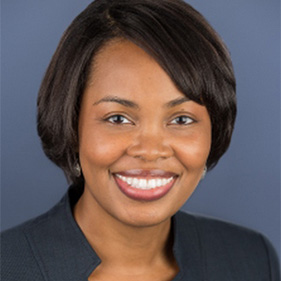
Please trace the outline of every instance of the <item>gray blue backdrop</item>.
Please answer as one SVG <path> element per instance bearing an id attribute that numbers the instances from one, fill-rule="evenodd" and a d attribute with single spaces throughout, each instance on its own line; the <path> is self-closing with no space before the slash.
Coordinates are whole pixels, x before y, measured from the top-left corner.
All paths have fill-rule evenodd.
<path id="1" fill-rule="evenodd" d="M 215 169 L 209 173 L 182 209 L 216 217 L 246 226 L 264 233 L 271 241 L 280 255 L 280 4 L 278 0 L 190 0 L 189 2 L 203 14 L 221 35 L 231 51 L 237 78 L 238 116 L 231 147 Z M 44 156 L 36 131 L 36 96 L 44 72 L 62 34 L 73 18 L 89 4 L 91 0 L 50 0 L 46 1 L 30 0 L 2 0 L 2 29 L 1 140 L 1 184 L 2 230 L 7 229 L 47 210 L 58 201 L 67 189 L 67 183 L 62 172 Z"/>

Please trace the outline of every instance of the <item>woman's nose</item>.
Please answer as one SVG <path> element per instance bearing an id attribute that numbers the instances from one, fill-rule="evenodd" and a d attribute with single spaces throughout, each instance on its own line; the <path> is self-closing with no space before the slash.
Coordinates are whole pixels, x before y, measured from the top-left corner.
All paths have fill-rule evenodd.
<path id="1" fill-rule="evenodd" d="M 134 139 L 132 144 L 128 147 L 127 152 L 127 154 L 131 156 L 131 157 L 140 158 L 145 161 L 154 161 L 160 158 L 168 158 L 172 156 L 173 152 L 172 148 L 169 144 L 169 140 L 162 135 L 164 134 L 160 134 L 152 131 L 147 131 L 141 133 Z"/>

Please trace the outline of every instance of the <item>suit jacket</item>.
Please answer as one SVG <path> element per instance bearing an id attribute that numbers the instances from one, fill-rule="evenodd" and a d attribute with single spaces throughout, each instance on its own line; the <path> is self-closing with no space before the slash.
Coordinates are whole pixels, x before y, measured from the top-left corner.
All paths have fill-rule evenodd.
<path id="1" fill-rule="evenodd" d="M 174 237 L 173 251 L 181 272 L 173 280 L 175 281 L 280 281 L 280 273 L 276 255 L 269 241 L 260 234 L 248 229 L 225 222 L 200 216 L 189 214 L 179 211 L 172 219 L 172 229 Z M 72 208 L 80 196 L 71 188 L 68 192 L 56 206 L 46 213 L 28 222 L 2 233 L 2 247 L 1 251 L 2 257 L 2 281 L 8 281 L 86 281 L 95 268 L 100 264 L 101 260 L 89 244 L 72 216 Z"/>

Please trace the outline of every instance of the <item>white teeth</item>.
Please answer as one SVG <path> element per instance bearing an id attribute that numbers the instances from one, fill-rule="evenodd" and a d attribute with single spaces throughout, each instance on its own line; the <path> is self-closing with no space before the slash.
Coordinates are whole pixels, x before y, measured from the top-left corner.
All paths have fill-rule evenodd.
<path id="1" fill-rule="evenodd" d="M 128 184 L 132 184 L 133 180 L 133 178 L 127 178 L 127 180 Z"/>
<path id="2" fill-rule="evenodd" d="M 156 180 L 154 179 L 152 179 L 148 181 L 148 184 L 149 188 L 155 188 L 156 186 Z"/>
<path id="3" fill-rule="evenodd" d="M 127 177 L 117 174 L 116 175 L 116 176 L 129 185 L 135 188 L 142 189 L 146 189 L 144 190 L 150 189 L 154 189 L 154 188 L 163 186 L 167 184 L 173 180 L 173 177 L 167 178 L 169 179 L 163 178 L 159 178 L 151 179 L 147 180 L 147 179 L 131 177 Z"/>
<path id="4" fill-rule="evenodd" d="M 163 179 L 156 179 L 156 186 L 160 186 L 165 185 L 163 183 Z"/>
<path id="5" fill-rule="evenodd" d="M 144 179 L 140 179 L 139 182 L 139 186 L 138 187 L 142 189 L 145 189 L 147 185 L 147 181 Z"/>
<path id="6" fill-rule="evenodd" d="M 134 186 L 138 185 L 139 180 L 136 178 L 134 178 L 132 184 L 132 186 Z M 126 181 L 125 177 L 123 177 L 123 180 Z"/>

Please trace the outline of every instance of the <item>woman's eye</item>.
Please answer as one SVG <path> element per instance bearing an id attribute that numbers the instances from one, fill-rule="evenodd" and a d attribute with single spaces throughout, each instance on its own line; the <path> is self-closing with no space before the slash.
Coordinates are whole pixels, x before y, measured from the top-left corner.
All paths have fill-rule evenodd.
<path id="1" fill-rule="evenodd" d="M 187 125 L 193 123 L 194 121 L 193 119 L 187 116 L 179 116 L 175 118 L 170 122 L 170 124 L 183 125 Z"/>
<path id="2" fill-rule="evenodd" d="M 133 123 L 128 120 L 128 119 L 121 115 L 115 115 L 107 118 L 106 117 L 106 121 L 109 121 L 110 123 L 117 124 L 128 124 Z"/>

